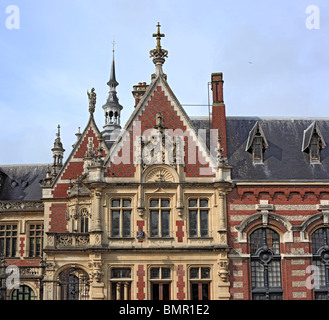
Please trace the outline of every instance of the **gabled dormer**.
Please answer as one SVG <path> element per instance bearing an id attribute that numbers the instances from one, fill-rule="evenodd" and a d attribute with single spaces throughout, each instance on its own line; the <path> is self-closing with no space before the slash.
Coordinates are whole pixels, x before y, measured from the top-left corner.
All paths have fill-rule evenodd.
<path id="1" fill-rule="evenodd" d="M 268 147 L 268 144 L 260 123 L 257 121 L 256 123 L 249 133 L 249 136 L 247 142 L 245 151 L 249 152 L 252 154 L 253 164 L 263 164 L 265 151 Z"/>
<path id="2" fill-rule="evenodd" d="M 310 157 L 310 164 L 319 164 L 321 163 L 320 154 L 321 150 L 325 148 L 326 146 L 325 142 L 320 130 L 316 121 L 314 121 L 308 128 L 304 130 L 303 136 L 302 151 L 308 153 Z"/>

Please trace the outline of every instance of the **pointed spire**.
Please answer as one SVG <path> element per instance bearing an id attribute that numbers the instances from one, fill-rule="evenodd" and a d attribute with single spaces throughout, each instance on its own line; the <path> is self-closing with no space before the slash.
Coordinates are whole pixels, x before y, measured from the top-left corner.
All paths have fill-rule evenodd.
<path id="1" fill-rule="evenodd" d="M 115 91 L 115 88 L 120 84 L 116 81 L 115 68 L 115 42 L 114 39 L 112 43 L 113 45 L 113 51 L 112 49 L 113 55 L 111 68 L 110 79 L 108 83 L 107 83 L 110 88 L 113 87 Z"/>
<path id="2" fill-rule="evenodd" d="M 113 52 L 112 62 L 110 75 L 110 79 L 107 84 L 110 89 L 108 98 L 105 105 L 103 107 L 105 114 L 105 120 L 104 131 L 102 132 L 105 142 L 114 142 L 118 134 L 114 135 L 112 133 L 116 130 L 121 129 L 120 120 L 121 114 L 121 110 L 124 108 L 119 104 L 119 100 L 117 96 L 116 88 L 119 84 L 116 79 L 115 66 L 115 57 L 114 55 L 115 51 L 114 47 L 115 45 L 115 41 L 112 41 L 113 47 L 112 53 Z"/>
<path id="3" fill-rule="evenodd" d="M 57 174 L 62 167 L 63 165 L 63 157 L 65 150 L 63 147 L 60 136 L 60 125 L 58 125 L 58 131 L 56 135 L 57 137 L 54 142 L 54 147 L 52 148 L 53 156 L 53 165 L 52 167 L 53 171 L 53 175 Z"/>

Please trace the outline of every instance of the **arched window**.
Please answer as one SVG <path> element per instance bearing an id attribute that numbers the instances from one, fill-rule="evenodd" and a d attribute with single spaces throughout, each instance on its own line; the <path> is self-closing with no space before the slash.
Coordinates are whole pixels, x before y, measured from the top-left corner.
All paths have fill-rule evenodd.
<path id="1" fill-rule="evenodd" d="M 26 300 L 35 300 L 35 296 L 34 292 L 29 286 L 23 285 L 24 286 L 20 286 L 19 288 L 14 290 L 12 294 L 12 300 L 21 300 L 19 301 Z"/>
<path id="2" fill-rule="evenodd" d="M 274 231 L 268 228 L 261 228 L 254 231 L 250 236 L 250 247 L 251 269 L 252 297 L 253 300 L 282 300 L 281 272 L 280 240 L 279 235 Z"/>
<path id="3" fill-rule="evenodd" d="M 312 252 L 313 256 L 314 276 L 314 298 L 317 300 L 329 300 L 329 245 L 328 247 L 329 239 L 329 228 L 320 228 L 315 231 L 312 235 Z"/>

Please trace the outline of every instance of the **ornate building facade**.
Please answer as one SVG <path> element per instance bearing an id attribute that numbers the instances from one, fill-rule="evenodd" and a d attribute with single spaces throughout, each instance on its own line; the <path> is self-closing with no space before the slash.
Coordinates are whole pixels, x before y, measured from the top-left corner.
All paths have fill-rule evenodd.
<path id="1" fill-rule="evenodd" d="M 94 120 L 97 96 L 94 88 L 88 93 L 89 107 L 89 119 L 83 131 L 76 134 L 77 140 L 65 161 L 59 126 L 52 151 L 53 163 L 49 165 L 29 166 L 0 166 L 0 265 L 1 299 L 16 300 L 215 300 L 244 299 L 322 299 L 328 297 L 328 249 L 327 236 L 329 200 L 328 177 L 329 159 L 325 141 L 329 133 L 329 120 L 285 120 L 226 117 L 223 95 L 223 73 L 212 73 L 211 80 L 213 99 L 211 116 L 189 117 L 169 86 L 163 67 L 168 52 L 161 47 L 162 34 L 158 23 L 156 37 L 156 48 L 149 53 L 156 68 L 149 84 L 142 82 L 132 88 L 136 106 L 123 129 L 120 120 L 123 107 L 119 103 L 116 89 L 119 84 L 116 79 L 114 54 L 109 83 L 109 97 L 103 106 L 105 122 L 101 131 Z M 307 282 L 312 273 L 318 275 L 315 286 Z"/>

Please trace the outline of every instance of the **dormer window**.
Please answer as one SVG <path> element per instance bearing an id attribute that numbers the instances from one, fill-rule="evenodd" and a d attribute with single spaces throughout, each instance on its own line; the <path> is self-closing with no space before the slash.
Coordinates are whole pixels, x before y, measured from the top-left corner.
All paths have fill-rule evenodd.
<path id="1" fill-rule="evenodd" d="M 324 140 L 317 123 L 313 122 L 306 130 L 304 130 L 303 140 L 302 151 L 308 153 L 310 158 L 310 164 L 319 164 L 321 163 L 320 154 L 321 150 L 326 147 L 325 141 Z"/>
<path id="2" fill-rule="evenodd" d="M 257 121 L 255 125 L 250 132 L 249 135 L 245 151 L 250 152 L 252 155 L 253 160 L 253 164 L 257 165 L 258 164 L 263 164 L 264 160 L 264 153 L 267 148 L 268 148 L 268 144 L 263 131 L 258 121 Z"/>

